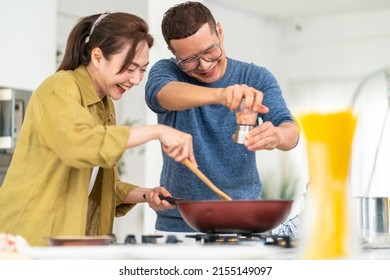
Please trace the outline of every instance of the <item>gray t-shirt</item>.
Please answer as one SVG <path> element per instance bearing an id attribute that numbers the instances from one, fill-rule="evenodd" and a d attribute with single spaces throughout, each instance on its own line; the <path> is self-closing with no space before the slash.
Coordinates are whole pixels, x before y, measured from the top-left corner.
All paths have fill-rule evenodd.
<path id="1" fill-rule="evenodd" d="M 200 170 L 218 187 L 233 199 L 260 199 L 261 183 L 256 164 L 255 153 L 248 150 L 244 145 L 236 144 L 231 136 L 236 131 L 236 122 L 235 113 L 225 106 L 221 105 L 210 105 L 198 107 L 182 111 L 168 111 L 160 105 L 157 98 L 157 94 L 163 86 L 172 81 L 178 81 L 213 88 L 223 88 L 236 84 L 244 84 L 262 91 L 264 95 L 263 104 L 269 108 L 269 114 L 258 114 L 262 121 L 271 121 L 275 127 L 284 122 L 292 122 L 292 116 L 285 103 L 279 86 L 275 78 L 268 70 L 250 63 L 242 62 L 228 58 L 226 74 L 219 80 L 214 83 L 208 84 L 201 83 L 180 70 L 173 59 L 164 59 L 159 61 L 151 68 L 146 86 L 146 102 L 150 109 L 157 113 L 158 123 L 167 125 L 191 134 L 193 138 L 195 156 Z M 188 169 L 183 165 L 176 162 L 163 153 L 163 165 L 160 180 L 160 185 L 165 186 L 172 195 L 187 200 L 219 200 L 220 198 L 214 193 Z M 156 229 L 162 231 L 182 232 L 193 231 L 181 217 L 178 209 L 157 211 Z"/>

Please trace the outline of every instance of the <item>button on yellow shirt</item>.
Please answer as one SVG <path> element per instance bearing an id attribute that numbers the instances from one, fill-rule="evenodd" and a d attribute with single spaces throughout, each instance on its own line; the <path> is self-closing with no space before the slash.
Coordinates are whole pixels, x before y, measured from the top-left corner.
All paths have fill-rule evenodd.
<path id="1" fill-rule="evenodd" d="M 126 214 L 135 204 L 122 204 L 128 193 L 137 186 L 119 181 L 117 173 L 117 163 L 126 149 L 126 144 L 130 131 L 130 127 L 116 126 L 114 103 L 110 98 L 99 99 L 85 66 L 81 66 L 73 71 L 60 71 L 46 79 L 37 89 L 31 97 L 11 163 L 0 191 L 0 231 L 23 236 L 32 245 L 48 245 L 45 237 L 56 236 L 104 235 L 112 232 L 114 217 Z M 88 188 L 92 170 L 96 166 L 100 167 L 93 190 L 88 198 Z"/>

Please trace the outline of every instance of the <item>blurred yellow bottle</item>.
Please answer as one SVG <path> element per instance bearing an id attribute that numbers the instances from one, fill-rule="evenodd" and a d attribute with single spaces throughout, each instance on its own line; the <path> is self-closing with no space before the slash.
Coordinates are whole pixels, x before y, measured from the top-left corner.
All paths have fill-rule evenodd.
<path id="1" fill-rule="evenodd" d="M 350 219 L 349 202 L 348 179 L 353 138 L 357 119 L 350 110 L 325 114 L 317 113 L 310 113 L 299 116 L 306 142 L 310 180 L 307 195 L 307 206 L 305 213 L 303 242 L 303 259 L 331 259 L 348 258 L 351 253 L 351 238 L 353 227 Z"/>

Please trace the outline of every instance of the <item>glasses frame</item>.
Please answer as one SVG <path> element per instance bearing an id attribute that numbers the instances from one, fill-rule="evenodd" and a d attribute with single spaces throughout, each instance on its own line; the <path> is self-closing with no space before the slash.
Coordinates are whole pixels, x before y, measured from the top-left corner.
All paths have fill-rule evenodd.
<path id="1" fill-rule="evenodd" d="M 221 43 L 221 41 L 217 42 L 219 43 L 215 43 L 211 45 L 205 49 L 197 53 L 181 59 L 176 61 L 176 63 L 181 70 L 186 73 L 189 72 L 196 70 L 200 65 L 200 59 L 202 59 L 207 62 L 213 62 L 217 60 L 223 55 L 223 51 L 220 45 Z M 202 54 L 215 47 L 216 45 L 219 49 L 221 53 L 218 57 L 212 60 L 208 60 L 203 57 Z M 197 66 L 194 68 L 190 70 L 184 70 L 180 63 L 185 60 L 190 59 L 190 58 L 194 58 L 197 59 Z"/>

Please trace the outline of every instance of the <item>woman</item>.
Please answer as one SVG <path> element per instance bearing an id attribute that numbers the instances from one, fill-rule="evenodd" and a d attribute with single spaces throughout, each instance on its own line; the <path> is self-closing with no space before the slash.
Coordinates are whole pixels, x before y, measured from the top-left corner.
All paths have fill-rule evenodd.
<path id="1" fill-rule="evenodd" d="M 37 88 L 29 102 L 28 108 L 9 169 L 0 192 L 0 232 L 23 236 L 30 245 L 47 245 L 46 236 L 66 236 L 104 235 L 112 232 L 114 217 L 124 215 L 138 202 L 148 202 L 153 210 L 162 210 L 172 208 L 170 204 L 159 199 L 159 195 L 170 196 L 169 192 L 163 187 L 149 189 L 118 181 L 117 163 L 127 148 L 133 147 L 155 139 L 159 140 L 166 154 L 178 162 L 188 158 L 195 163 L 191 135 L 187 134 L 164 125 L 153 125 L 130 128 L 123 126 L 116 126 L 115 113 L 112 99 L 119 100 L 126 91 L 139 84 L 149 63 L 149 49 L 154 43 L 144 20 L 134 15 L 125 13 L 105 13 L 100 15 L 93 15 L 81 19 L 70 33 L 63 60 L 56 74 L 49 77 Z M 92 176 L 94 167 L 100 167 L 96 177 Z M 89 184 L 94 187 L 89 191 Z"/>

